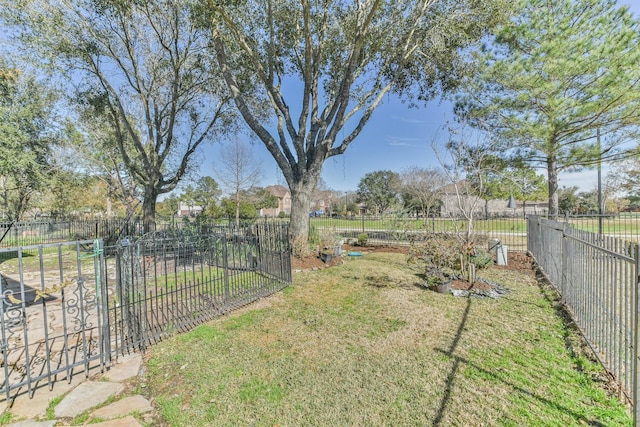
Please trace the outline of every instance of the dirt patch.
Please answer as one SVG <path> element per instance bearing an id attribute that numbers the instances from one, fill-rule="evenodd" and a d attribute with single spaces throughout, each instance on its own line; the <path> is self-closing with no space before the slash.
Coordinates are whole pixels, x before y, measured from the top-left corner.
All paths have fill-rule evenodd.
<path id="1" fill-rule="evenodd" d="M 316 270 L 341 264 L 343 261 L 341 257 L 335 257 L 330 261 L 326 263 L 322 261 L 316 253 L 315 255 L 310 255 L 303 257 L 291 257 L 291 266 L 293 271 L 306 270 Z"/>
<path id="2" fill-rule="evenodd" d="M 516 271 L 533 277 L 536 274 L 532 268 L 532 258 L 528 254 L 521 252 L 508 252 L 507 265 L 503 266 L 494 265 L 493 268 L 500 269 Z"/>
<path id="3" fill-rule="evenodd" d="M 330 262 L 326 263 L 321 260 L 318 254 L 311 254 L 304 257 L 292 257 L 291 259 L 292 271 L 303 270 L 309 270 L 320 269 L 342 264 L 342 257 L 334 257 Z M 342 247 L 345 258 L 349 252 L 359 252 L 363 254 L 383 252 L 408 254 L 409 250 L 409 246 L 391 246 L 387 245 L 365 246 L 354 246 L 345 244 Z"/>
<path id="4" fill-rule="evenodd" d="M 501 266 L 495 265 L 490 268 L 510 270 L 514 270 L 533 277 L 535 274 L 532 268 L 532 258 L 525 253 L 512 251 L 508 253 L 507 266 Z M 302 258 L 298 257 L 292 257 L 291 262 L 293 270 L 307 270 L 320 269 L 342 264 L 342 257 L 334 257 L 329 263 L 325 263 L 319 258 L 318 254 L 313 254 Z M 348 256 L 348 252 L 359 252 L 363 254 L 382 252 L 408 254 L 410 249 L 409 246 L 378 245 L 374 246 L 359 246 L 343 245 L 343 256 Z M 472 285 L 468 281 L 456 280 L 452 282 L 452 288 L 462 290 L 489 290 L 490 286 L 485 283 L 478 281 Z"/>

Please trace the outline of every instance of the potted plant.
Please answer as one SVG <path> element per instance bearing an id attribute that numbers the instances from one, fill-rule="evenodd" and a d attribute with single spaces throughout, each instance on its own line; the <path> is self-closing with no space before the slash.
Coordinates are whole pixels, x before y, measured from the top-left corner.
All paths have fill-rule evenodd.
<path id="1" fill-rule="evenodd" d="M 409 262 L 420 266 L 425 278 L 425 287 L 432 289 L 440 293 L 445 293 L 449 291 L 451 284 L 451 273 L 454 269 L 459 261 L 459 251 L 457 247 L 456 239 L 445 234 L 438 234 L 434 233 L 429 235 L 425 241 L 412 244 L 409 255 Z"/>
<path id="2" fill-rule="evenodd" d="M 320 233 L 320 245 L 319 256 L 325 263 L 331 261 L 334 257 L 338 257 L 342 255 L 342 243 L 343 241 L 341 236 L 337 234 L 332 230 L 328 229 L 323 229 Z"/>
<path id="3" fill-rule="evenodd" d="M 334 255 L 332 252 L 325 250 L 321 251 L 320 250 L 319 256 L 321 260 L 325 263 L 328 263 L 332 261 L 334 256 Z"/>

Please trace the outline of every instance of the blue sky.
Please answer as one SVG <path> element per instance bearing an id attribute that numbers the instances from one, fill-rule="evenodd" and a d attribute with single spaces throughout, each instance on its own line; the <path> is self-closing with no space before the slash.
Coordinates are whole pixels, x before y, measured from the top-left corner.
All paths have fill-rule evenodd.
<path id="1" fill-rule="evenodd" d="M 349 147 L 344 155 L 331 158 L 326 161 L 321 176 L 329 188 L 340 191 L 354 191 L 362 177 L 369 172 L 388 169 L 399 172 L 411 166 L 430 167 L 438 167 L 439 164 L 431 147 L 433 141 L 442 142 L 447 135 L 442 130 L 443 125 L 454 120 L 451 104 L 437 99 L 420 108 L 410 108 L 391 96 L 385 99 L 384 104 L 377 109 L 359 136 Z M 257 141 L 252 146 L 256 157 L 262 160 L 263 175 L 262 186 L 274 184 L 286 185 L 274 161 L 261 142 Z M 561 186 L 577 186 L 583 191 L 589 191 L 596 188 L 597 182 L 595 169 L 576 173 L 562 174 L 559 181 Z M 220 146 L 208 147 L 200 174 L 213 176 L 212 165 L 220 150 Z M 640 16 L 640 0 L 624 0 L 617 3 L 629 6 L 636 16 Z M 250 137 L 245 138 L 248 143 Z M 542 169 L 540 173 L 546 175 Z"/>

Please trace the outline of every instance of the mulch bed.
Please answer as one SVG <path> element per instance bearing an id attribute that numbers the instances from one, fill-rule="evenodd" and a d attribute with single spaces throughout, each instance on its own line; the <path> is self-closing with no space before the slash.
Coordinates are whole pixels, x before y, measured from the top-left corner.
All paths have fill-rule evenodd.
<path id="1" fill-rule="evenodd" d="M 343 261 L 341 257 L 335 257 L 328 263 L 324 263 L 317 254 L 302 258 L 296 257 L 292 257 L 291 261 L 293 271 L 315 270 L 342 264 Z M 532 259 L 525 253 L 512 251 L 508 253 L 508 265 L 504 266 L 495 265 L 491 268 L 514 270 L 527 274 L 534 275 L 532 268 Z M 346 254 L 353 251 L 361 252 L 362 254 L 382 252 L 408 254 L 410 248 L 406 246 L 380 245 L 370 246 L 359 246 L 343 245 L 343 256 L 347 256 Z M 462 280 L 454 280 L 451 288 L 461 290 L 489 290 L 492 288 L 485 283 L 479 281 L 473 284 Z"/>

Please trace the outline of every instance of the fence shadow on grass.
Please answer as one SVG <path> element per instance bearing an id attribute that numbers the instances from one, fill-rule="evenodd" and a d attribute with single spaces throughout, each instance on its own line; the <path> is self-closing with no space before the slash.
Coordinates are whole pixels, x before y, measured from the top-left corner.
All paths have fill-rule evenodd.
<path id="1" fill-rule="evenodd" d="M 604 425 L 597 421 L 587 419 L 584 415 L 578 413 L 556 402 L 550 400 L 520 386 L 498 374 L 474 363 L 465 358 L 455 354 L 456 350 L 461 339 L 466 326 L 472 303 L 472 299 L 468 297 L 466 307 L 463 314 L 455 336 L 449 349 L 434 349 L 438 352 L 454 360 L 453 364 L 446 380 L 445 389 L 435 418 L 433 422 L 433 427 L 438 427 L 442 425 L 443 419 L 450 401 L 456 378 L 461 365 L 465 365 L 471 367 L 476 370 L 499 381 L 509 387 L 515 392 L 525 395 L 559 411 L 568 414 L 581 423 L 587 425 L 604 427 Z"/>
<path id="2" fill-rule="evenodd" d="M 456 349 L 462 336 L 462 333 L 466 325 L 471 306 L 472 299 L 467 299 L 467 304 L 454 339 L 448 350 L 435 349 L 440 352 L 441 352 L 447 356 L 454 359 L 453 365 L 447 377 L 445 390 L 436 416 L 433 423 L 434 427 L 440 426 L 447 407 L 450 400 L 453 387 L 460 363 L 460 359 L 454 355 Z"/>

